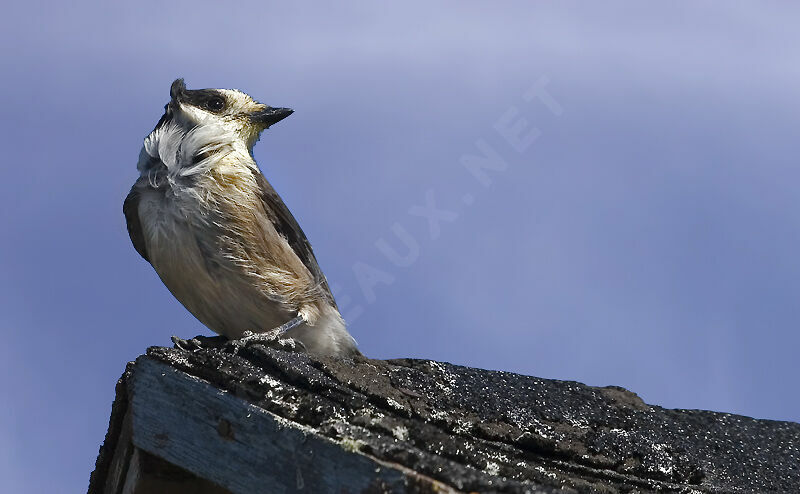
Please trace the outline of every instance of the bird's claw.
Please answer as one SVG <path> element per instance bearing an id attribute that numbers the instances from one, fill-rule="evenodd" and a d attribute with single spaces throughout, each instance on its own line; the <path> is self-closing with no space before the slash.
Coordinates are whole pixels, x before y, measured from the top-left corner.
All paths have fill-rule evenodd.
<path id="1" fill-rule="evenodd" d="M 188 339 L 182 339 L 176 336 L 171 336 L 171 340 L 176 348 L 181 350 L 193 352 L 201 348 L 201 342 L 196 338 Z"/>
<path id="2" fill-rule="evenodd" d="M 255 345 L 263 345 L 267 347 L 279 350 L 293 352 L 307 352 L 306 348 L 304 344 L 295 338 L 282 337 L 283 331 L 274 330 L 262 333 L 254 333 L 250 331 L 245 331 L 240 339 L 231 340 L 226 344 L 226 348 L 236 353 L 245 348 Z"/>
<path id="3" fill-rule="evenodd" d="M 199 335 L 190 339 L 183 339 L 176 336 L 171 336 L 171 340 L 173 343 L 175 348 L 187 351 L 194 352 L 203 349 L 209 349 L 213 348 L 218 349 L 222 347 L 228 340 L 225 336 L 215 336 L 211 337 Z"/>

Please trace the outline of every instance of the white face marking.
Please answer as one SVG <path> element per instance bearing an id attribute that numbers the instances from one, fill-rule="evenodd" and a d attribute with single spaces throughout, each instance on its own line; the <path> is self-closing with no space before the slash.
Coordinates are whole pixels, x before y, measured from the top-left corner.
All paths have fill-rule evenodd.
<path id="1" fill-rule="evenodd" d="M 207 109 L 184 102 L 175 109 L 175 118 L 187 126 L 207 125 L 212 124 L 226 131 L 237 135 L 239 139 L 243 141 L 250 150 L 258 138 L 260 133 L 266 127 L 255 123 L 248 117 L 253 113 L 265 110 L 268 106 L 257 102 L 247 94 L 237 90 L 227 89 L 216 89 L 217 93 L 225 98 L 225 109 L 216 113 Z"/>
<path id="2" fill-rule="evenodd" d="M 151 174 L 150 164 L 152 160 L 158 160 L 165 166 L 169 177 L 188 176 L 203 173 L 217 166 L 232 152 L 252 160 L 251 150 L 265 126 L 253 121 L 250 117 L 253 113 L 265 110 L 268 106 L 257 102 L 248 95 L 238 90 L 219 89 L 211 91 L 224 98 L 224 107 L 216 112 L 187 101 L 178 102 L 174 100 L 169 103 L 169 110 L 173 113 L 168 121 L 154 130 L 146 139 L 137 166 L 142 176 Z"/>

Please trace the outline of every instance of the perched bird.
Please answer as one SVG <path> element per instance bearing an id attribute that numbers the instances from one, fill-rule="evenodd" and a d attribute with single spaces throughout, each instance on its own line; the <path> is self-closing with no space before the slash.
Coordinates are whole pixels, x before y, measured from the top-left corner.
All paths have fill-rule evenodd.
<path id="1" fill-rule="evenodd" d="M 256 165 L 251 151 L 263 130 L 291 115 L 292 109 L 265 106 L 239 90 L 217 89 L 188 90 L 181 78 L 171 84 L 170 101 L 154 130 L 145 138 L 137 166 L 140 175 L 124 202 L 123 210 L 132 244 L 140 255 L 151 264 L 168 289 L 196 318 L 213 331 L 232 339 L 255 339 L 265 342 L 280 340 L 298 342 L 310 353 L 349 356 L 360 354 L 354 340 L 347 331 L 332 294 L 305 235 L 287 207 Z"/>

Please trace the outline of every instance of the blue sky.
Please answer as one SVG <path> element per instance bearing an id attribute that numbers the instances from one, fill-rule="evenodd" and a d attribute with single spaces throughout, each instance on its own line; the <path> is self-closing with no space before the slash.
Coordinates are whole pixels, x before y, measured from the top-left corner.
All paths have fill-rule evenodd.
<path id="1" fill-rule="evenodd" d="M 5 381 L 0 418 L 0 475 L 6 492 L 79 492 L 85 487 L 107 424 L 115 382 L 127 363 L 151 345 L 169 345 L 169 335 L 210 334 L 170 294 L 129 243 L 120 206 L 136 176 L 135 164 L 142 141 L 162 113 L 172 79 L 183 76 L 190 87 L 238 87 L 269 105 L 294 107 L 296 113 L 267 132 L 255 149 L 257 161 L 305 229 L 364 353 L 375 358 L 418 357 L 598 385 L 620 385 L 663 407 L 708 409 L 781 420 L 800 421 L 800 397 L 797 393 L 800 306 L 800 204 L 796 150 L 800 137 L 800 37 L 796 25 L 798 10 L 787 3 L 698 2 L 679 6 L 656 3 L 511 3 L 501 8 L 461 2 L 404 2 L 393 4 L 343 3 L 335 7 L 318 4 L 162 2 L 7 5 L 0 26 L 3 117 L 0 121 L 4 175 L 0 185 L 0 329 L 0 365 Z M 471 173 L 467 165 L 489 149 L 502 169 Z M 545 89 L 525 99 L 533 86 Z M 430 224 L 431 203 L 439 213 Z"/>

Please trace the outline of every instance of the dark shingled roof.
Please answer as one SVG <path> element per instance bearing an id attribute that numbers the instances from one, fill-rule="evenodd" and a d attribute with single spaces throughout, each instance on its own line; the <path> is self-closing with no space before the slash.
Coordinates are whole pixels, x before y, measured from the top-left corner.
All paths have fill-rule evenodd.
<path id="1" fill-rule="evenodd" d="M 260 469 L 251 475 L 266 471 L 275 491 L 336 492 L 444 492 L 449 489 L 468 492 L 646 492 L 717 493 L 800 492 L 800 424 L 763 420 L 728 414 L 693 410 L 669 410 L 645 404 L 637 395 L 618 387 L 596 388 L 573 382 L 551 380 L 422 360 L 346 360 L 279 351 L 257 345 L 237 351 L 216 338 L 201 338 L 195 350 L 154 347 L 130 366 L 119 385 L 108 434 L 91 478 L 89 493 L 103 493 L 126 413 L 133 407 L 157 407 L 144 399 L 168 377 L 174 391 L 183 379 L 194 388 L 171 410 L 161 403 L 157 417 L 173 413 L 172 427 L 177 429 L 191 421 L 181 418 L 201 394 L 215 394 L 230 400 L 252 410 L 264 409 L 263 417 L 281 422 L 278 430 L 301 431 L 305 438 L 327 440 L 307 444 L 308 456 L 320 445 L 315 461 L 320 471 L 306 471 L 299 485 L 300 470 Z M 356 477 L 372 470 L 359 470 L 362 460 L 406 476 L 398 482 L 363 479 L 371 487 L 357 490 L 353 478 L 327 476 L 324 463 L 340 455 L 358 457 L 345 468 Z M 215 431 L 233 447 L 258 448 L 284 439 L 250 436 L 233 418 L 220 421 Z M 173 461 L 181 454 L 163 438 L 156 440 L 134 430 L 134 444 L 148 453 Z M 236 465 L 232 452 L 214 459 L 214 468 L 236 472 L 257 467 Z M 247 491 L 222 473 L 208 472 L 207 477 L 233 492 Z M 133 411 L 133 428 L 144 428 L 147 413 Z M 203 478 L 207 471 L 201 468 L 193 472 Z M 204 437 L 189 438 L 201 445 Z M 203 454 L 202 445 L 192 455 Z"/>

